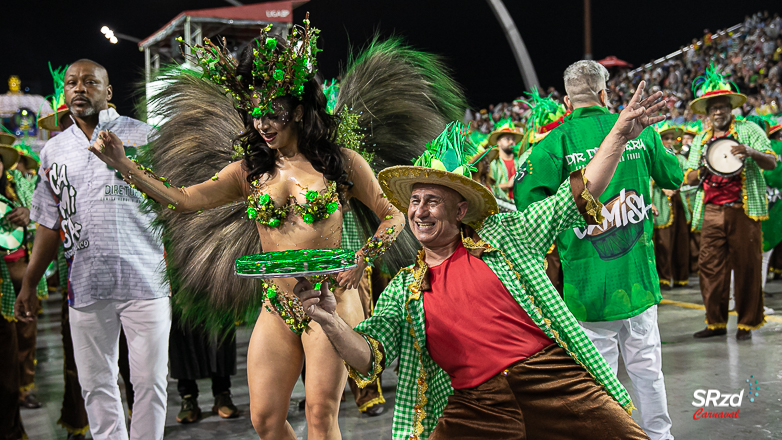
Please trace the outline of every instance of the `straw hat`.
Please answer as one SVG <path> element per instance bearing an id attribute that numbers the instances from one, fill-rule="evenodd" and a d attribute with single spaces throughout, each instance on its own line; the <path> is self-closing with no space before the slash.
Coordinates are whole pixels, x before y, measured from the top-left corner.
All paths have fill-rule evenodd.
<path id="1" fill-rule="evenodd" d="M 738 87 L 718 72 L 712 62 L 703 76 L 697 77 L 693 82 L 693 90 L 698 97 L 690 102 L 690 107 L 693 112 L 697 114 L 707 114 L 708 105 L 708 101 L 717 97 L 728 97 L 733 110 L 741 106 L 747 101 L 747 96 L 732 90 L 731 85 L 738 91 Z"/>
<path id="2" fill-rule="evenodd" d="M 11 169 L 15 166 L 19 159 L 20 155 L 18 151 L 12 146 L 7 144 L 0 144 L 0 156 L 2 159 L 3 166 L 6 171 Z"/>
<path id="3" fill-rule="evenodd" d="M 496 125 L 495 123 L 494 130 L 489 134 L 487 145 L 492 146 L 497 145 L 497 142 L 500 136 L 507 134 L 513 135 L 514 139 L 513 143 L 516 144 L 520 142 L 523 137 L 523 133 L 521 127 L 516 127 L 510 118 L 498 121 Z"/>
<path id="4" fill-rule="evenodd" d="M 0 144 L 8 145 L 12 145 L 15 143 L 17 138 L 14 135 L 0 131 Z"/>
<path id="5" fill-rule="evenodd" d="M 455 190 L 468 201 L 468 210 L 462 222 L 478 230 L 485 218 L 498 212 L 497 202 L 493 194 L 484 186 L 470 177 L 470 171 L 475 171 L 468 159 L 475 156 L 474 146 L 465 140 L 464 126 L 457 122 L 451 122 L 437 138 L 427 145 L 427 151 L 417 159 L 413 166 L 395 166 L 382 170 L 378 175 L 378 180 L 388 200 L 402 212 L 407 212 L 414 184 L 427 183 L 444 186 Z"/>
<path id="6" fill-rule="evenodd" d="M 678 125 L 672 124 L 666 120 L 658 123 L 653 126 L 657 132 L 661 137 L 667 133 L 673 133 L 677 138 L 681 138 L 684 133 L 684 129 Z"/>

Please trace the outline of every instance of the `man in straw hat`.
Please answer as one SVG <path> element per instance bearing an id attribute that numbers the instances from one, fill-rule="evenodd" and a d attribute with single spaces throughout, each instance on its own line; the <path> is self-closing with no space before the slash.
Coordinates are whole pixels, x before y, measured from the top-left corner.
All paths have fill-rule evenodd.
<path id="1" fill-rule="evenodd" d="M 503 200 L 512 201 L 513 178 L 516 172 L 517 166 L 517 159 L 515 153 L 515 146 L 522 140 L 523 134 L 521 129 L 514 124 L 510 118 L 499 120 L 495 125 L 488 138 L 487 145 L 489 147 L 497 146 L 499 153 L 499 160 L 490 161 L 492 176 L 496 182 L 498 190 L 495 190 L 494 195 Z"/>
<path id="2" fill-rule="evenodd" d="M 673 286 L 687 286 L 690 272 L 690 236 L 689 232 L 690 214 L 688 208 L 686 195 L 678 190 L 665 189 L 652 180 L 651 189 L 652 203 L 655 211 L 654 220 L 654 232 L 653 236 L 656 265 L 661 289 L 666 290 L 671 290 Z M 679 153 L 681 147 L 680 141 L 684 132 L 682 128 L 665 121 L 654 126 L 666 149 L 675 153 L 683 173 L 687 158 Z"/>
<path id="3" fill-rule="evenodd" d="M 598 226 L 570 228 L 558 236 L 557 245 L 562 262 L 564 283 L 564 301 L 587 335 L 614 371 L 618 372 L 620 352 L 638 398 L 642 427 L 652 439 L 669 439 L 672 422 L 667 409 L 667 398 L 662 367 L 661 343 L 657 321 L 657 305 L 662 298 L 654 261 L 652 208 L 650 192 L 650 178 L 663 188 L 677 189 L 683 180 L 682 171 L 674 154 L 665 148 L 653 127 L 648 127 L 629 142 L 612 180 L 600 198 L 604 218 Z M 520 170 L 515 189 L 517 208 L 522 210 L 553 194 L 572 172 L 584 168 L 596 152 L 596 145 L 606 137 L 622 116 L 609 112 L 607 83 L 609 75 L 605 67 L 591 60 L 581 60 L 568 67 L 563 76 L 566 91 L 565 104 L 573 111 L 536 146 Z"/>
<path id="4" fill-rule="evenodd" d="M 694 138 L 689 155 L 686 178 L 688 184 L 694 186 L 703 183 L 697 194 L 693 211 L 692 231 L 701 231 L 699 262 L 701 292 L 706 312 L 707 328 L 694 334 L 695 339 L 726 335 L 731 269 L 735 272 L 735 309 L 738 315 L 737 340 L 751 339 L 751 332 L 764 324 L 761 271 L 761 221 L 768 218 L 766 185 L 760 169 L 775 169 L 777 159 L 763 130 L 754 123 L 736 120 L 731 111 L 746 102 L 746 96 L 732 90 L 731 83 L 718 73 L 712 63 L 703 76 L 696 78 L 693 84 L 699 97 L 689 104 L 694 113 L 707 115 L 711 127 Z M 744 167 L 740 174 L 728 178 L 710 173 L 702 164 L 706 144 L 723 137 L 731 137 L 739 143 L 731 148 L 731 153 L 743 160 Z"/>
<path id="5" fill-rule="evenodd" d="M 600 147 L 589 166 L 570 175 L 555 195 L 522 212 L 498 214 L 495 199 L 484 186 L 470 179 L 464 140 L 460 125 L 453 123 L 433 142 L 414 166 L 395 166 L 379 172 L 379 181 L 390 202 L 407 213 L 412 232 L 423 245 L 415 265 L 402 270 L 382 293 L 373 316 L 352 329 L 338 316 L 335 299 L 326 282 L 317 290 L 304 278 L 294 288 L 308 314 L 320 325 L 360 385 L 368 383 L 399 357 L 399 375 L 393 425 L 393 439 L 418 439 L 489 438 L 494 439 L 561 438 L 584 439 L 595 438 L 648 438 L 627 413 L 633 408 L 630 397 L 578 325 L 547 278 L 542 266 L 545 254 L 558 233 L 577 224 L 594 223 L 600 211 L 599 197 L 611 178 L 628 140 L 637 137 L 644 128 L 664 118 L 657 115 L 664 103 L 659 92 L 642 101 L 643 81 L 609 135 L 594 147 Z"/>
<path id="6" fill-rule="evenodd" d="M 31 217 L 39 224 L 31 257 L 16 305 L 16 318 L 25 321 L 33 320 L 38 306 L 34 295 L 35 285 L 55 257 L 62 242 L 69 267 L 68 280 L 69 321 L 76 365 L 89 420 L 89 428 L 94 439 L 128 439 L 124 411 L 117 383 L 120 329 L 124 328 L 127 339 L 135 397 L 130 439 L 159 439 L 163 437 L 167 400 L 168 346 L 171 317 L 168 287 L 160 282 L 159 270 L 163 265 L 163 250 L 160 238 L 149 231 L 154 215 L 140 212 L 141 195 L 121 180 L 115 171 L 98 162 L 88 148 L 97 138 L 100 130 L 109 130 L 117 134 L 127 148 L 146 144 L 152 127 L 132 118 L 121 116 L 107 104 L 113 94 L 106 69 L 94 61 L 83 59 L 70 64 L 64 75 L 64 97 L 74 124 L 47 142 L 41 153 L 41 181 L 34 192 Z"/>

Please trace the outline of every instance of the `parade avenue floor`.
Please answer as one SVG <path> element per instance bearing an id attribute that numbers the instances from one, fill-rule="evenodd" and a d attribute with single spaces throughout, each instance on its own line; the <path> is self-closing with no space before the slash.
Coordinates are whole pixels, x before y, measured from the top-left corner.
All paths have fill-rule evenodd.
<path id="1" fill-rule="evenodd" d="M 692 277 L 689 287 L 662 293 L 665 299 L 659 307 L 659 324 L 663 345 L 663 369 L 665 376 L 669 409 L 673 422 L 672 434 L 679 440 L 782 439 L 782 281 L 769 281 L 766 290 L 774 295 L 766 300 L 766 305 L 776 309 L 778 314 L 767 317 L 768 323 L 753 335 L 753 340 L 739 343 L 735 340 L 736 318 L 732 313 L 728 326 L 728 335 L 697 341 L 691 335 L 705 327 L 697 277 Z M 23 422 L 30 440 L 66 439 L 66 432 L 55 422 L 59 419 L 63 392 L 63 356 L 60 332 L 60 295 L 52 295 L 44 304 L 44 313 L 39 322 L 36 388 L 37 397 L 43 402 L 43 408 L 34 410 L 22 409 Z M 175 417 L 181 405 L 174 380 L 168 381 L 169 404 L 165 439 L 257 439 L 249 418 L 249 398 L 246 380 L 246 354 L 250 330 L 242 327 L 237 333 L 239 358 L 238 374 L 232 378 L 232 391 L 235 403 L 243 413 L 238 419 L 224 420 L 209 412 L 213 403 L 209 380 L 198 381 L 201 390 L 200 405 L 207 418 L 195 424 L 183 425 L 176 423 Z M 390 368 L 383 375 L 383 387 L 386 400 L 386 411 L 378 417 L 370 418 L 358 412 L 347 389 L 347 401 L 342 404 L 339 419 L 343 438 L 349 440 L 391 439 L 391 426 L 396 376 Z M 713 413 L 738 411 L 738 418 L 693 418 L 700 407 L 693 406 L 694 395 L 699 389 L 704 394 L 721 395 L 743 393 L 740 407 L 705 407 L 701 411 Z M 304 396 L 304 386 L 299 381 L 293 393 L 288 418 L 299 439 L 306 439 L 307 433 L 304 411 L 298 411 L 298 403 Z M 620 379 L 632 392 L 630 382 L 620 363 Z M 750 383 L 753 387 L 752 394 L 748 396 Z"/>

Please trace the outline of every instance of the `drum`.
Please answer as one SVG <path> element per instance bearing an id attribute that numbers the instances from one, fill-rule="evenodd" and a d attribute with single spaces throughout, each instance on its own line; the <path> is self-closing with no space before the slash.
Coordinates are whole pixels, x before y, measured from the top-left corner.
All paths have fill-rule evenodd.
<path id="1" fill-rule="evenodd" d="M 731 153 L 732 147 L 740 144 L 736 140 L 730 137 L 718 139 L 706 145 L 703 154 L 704 163 L 707 168 L 712 174 L 725 178 L 731 178 L 741 173 L 744 167 L 744 161 Z"/>
<path id="2" fill-rule="evenodd" d="M 14 209 L 13 203 L 9 200 L 2 196 L 0 196 L 0 217 L 3 217 L 0 221 L 0 248 L 4 249 L 7 251 L 15 251 L 21 246 L 24 238 L 24 228 L 12 224 L 4 217 Z"/>
<path id="3" fill-rule="evenodd" d="M 274 252 L 269 252 L 241 257 L 235 261 L 235 274 L 240 277 L 265 279 L 272 278 L 282 278 L 305 277 L 337 273 L 355 268 L 355 253 L 344 249 L 305 249 Z"/>

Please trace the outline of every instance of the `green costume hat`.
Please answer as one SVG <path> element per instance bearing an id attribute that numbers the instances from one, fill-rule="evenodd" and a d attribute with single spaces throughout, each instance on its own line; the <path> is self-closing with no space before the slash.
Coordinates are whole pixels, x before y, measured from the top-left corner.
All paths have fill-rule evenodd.
<path id="1" fill-rule="evenodd" d="M 25 160 L 27 168 L 32 171 L 36 171 L 40 165 L 40 159 L 38 155 L 33 151 L 31 147 L 22 140 L 18 143 L 13 145 L 14 149 L 20 154 L 21 158 Z"/>
<path id="2" fill-rule="evenodd" d="M 529 96 L 529 100 L 521 99 L 516 102 L 521 102 L 529 106 L 531 110 L 527 120 L 528 133 L 527 140 L 530 144 L 538 143 L 544 139 L 548 133 L 559 125 L 564 121 L 564 116 L 568 113 L 565 106 L 550 98 L 550 95 L 546 97 L 542 97 L 538 91 L 537 87 L 533 87 L 532 92 L 523 92 Z"/>
<path id="3" fill-rule="evenodd" d="M 69 115 L 69 110 L 64 99 L 64 75 L 69 66 L 62 66 L 57 69 L 53 69 L 49 61 L 49 68 L 54 84 L 54 94 L 49 96 L 51 100 L 51 107 L 56 110 L 54 113 L 38 118 L 38 126 L 50 131 L 60 131 L 61 120 Z"/>
<path id="4" fill-rule="evenodd" d="M 654 125 L 655 129 L 660 136 L 670 132 L 674 133 L 677 138 L 681 138 L 684 132 L 684 131 L 680 126 L 670 123 L 670 121 L 665 120 Z"/>
<path id="5" fill-rule="evenodd" d="M 727 96 L 730 100 L 731 107 L 734 109 L 744 104 L 747 100 L 746 96 L 738 92 L 738 87 L 731 81 L 727 80 L 724 76 L 717 72 L 713 62 L 706 70 L 705 74 L 696 78 L 693 82 L 692 89 L 697 98 L 690 102 L 690 109 L 697 114 L 707 114 L 707 104 L 710 99 L 717 97 Z"/>
<path id="6" fill-rule="evenodd" d="M 701 132 L 703 131 L 703 124 L 699 119 L 694 121 L 690 121 L 683 125 L 684 134 L 689 134 L 693 136 L 697 136 Z"/>
<path id="7" fill-rule="evenodd" d="M 403 213 L 407 212 L 414 184 L 427 183 L 445 186 L 459 192 L 468 202 L 468 210 L 462 222 L 477 229 L 486 217 L 498 212 L 496 199 L 488 189 L 471 178 L 470 171 L 477 171 L 469 163 L 469 158 L 474 156 L 476 152 L 475 146 L 466 141 L 464 125 L 458 122 L 450 122 L 439 136 L 427 145 L 426 150 L 411 166 L 395 166 L 384 169 L 377 175 L 380 185 L 389 201 Z"/>
<path id="8" fill-rule="evenodd" d="M 479 146 L 477 152 L 477 153 L 470 157 L 468 162 L 470 165 L 474 165 L 481 160 L 486 159 L 488 163 L 493 161 L 499 157 L 499 149 L 497 146 L 487 149 L 486 146 Z"/>
<path id="9" fill-rule="evenodd" d="M 488 140 L 488 135 L 476 130 L 469 132 L 467 136 L 469 142 L 470 142 L 477 147 L 486 147 Z"/>
<path id="10" fill-rule="evenodd" d="M 506 134 L 510 134 L 514 136 L 514 144 L 519 143 L 522 139 L 523 135 L 521 127 L 516 127 L 511 118 L 508 118 L 499 120 L 494 126 L 494 130 L 490 134 L 488 138 L 488 146 L 495 146 L 499 137 Z"/>
<path id="11" fill-rule="evenodd" d="M 782 125 L 778 119 L 772 116 L 768 115 L 769 121 L 773 122 L 769 129 L 768 134 L 769 137 L 778 132 L 782 129 Z"/>
<path id="12" fill-rule="evenodd" d="M 11 170 L 15 166 L 19 159 L 20 155 L 18 151 L 11 145 L 5 144 L 0 144 L 0 157 L 2 160 L 3 166 L 5 171 Z"/>

